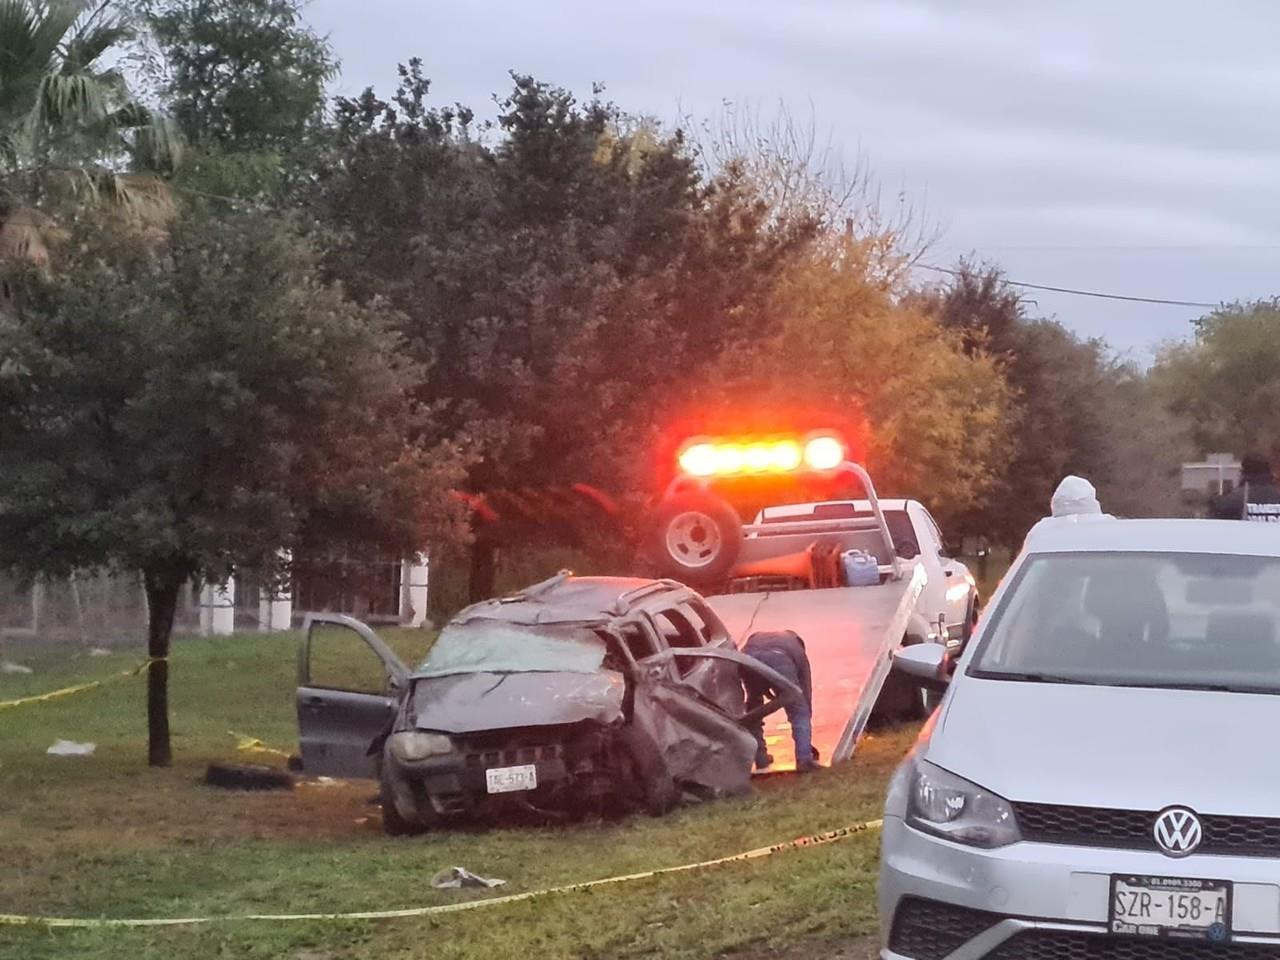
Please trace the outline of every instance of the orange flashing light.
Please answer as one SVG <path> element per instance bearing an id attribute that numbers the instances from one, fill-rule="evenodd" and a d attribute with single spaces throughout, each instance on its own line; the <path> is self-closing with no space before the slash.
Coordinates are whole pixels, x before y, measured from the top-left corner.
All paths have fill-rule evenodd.
<path id="1" fill-rule="evenodd" d="M 805 445 L 804 456 L 806 465 L 811 469 L 817 471 L 827 471 L 836 469 L 846 458 L 846 451 L 843 443 L 835 437 L 830 435 L 818 435 L 810 438 Z"/>
<path id="2" fill-rule="evenodd" d="M 823 472 L 836 469 L 846 458 L 846 450 L 842 441 L 832 434 L 814 434 L 802 440 L 795 438 L 735 438 L 713 439 L 701 438 L 688 442 L 677 459 L 682 472 L 689 476 L 705 478 L 713 477 L 794 473 L 803 470 Z"/>

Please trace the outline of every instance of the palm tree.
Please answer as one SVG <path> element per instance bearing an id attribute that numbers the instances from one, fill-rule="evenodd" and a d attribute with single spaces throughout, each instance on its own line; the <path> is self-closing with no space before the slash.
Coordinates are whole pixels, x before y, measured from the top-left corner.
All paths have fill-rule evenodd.
<path id="1" fill-rule="evenodd" d="M 172 121 L 133 98 L 122 71 L 104 63 L 134 36 L 117 0 L 0 0 L 0 260 L 18 254 L 39 260 L 49 219 L 39 209 L 66 195 L 114 201 L 153 212 L 169 207 L 168 195 L 155 175 L 173 169 L 181 144 Z"/>

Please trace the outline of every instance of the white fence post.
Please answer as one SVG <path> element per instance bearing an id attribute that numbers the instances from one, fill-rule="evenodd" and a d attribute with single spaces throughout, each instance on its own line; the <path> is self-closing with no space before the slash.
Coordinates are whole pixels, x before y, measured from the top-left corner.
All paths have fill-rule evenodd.
<path id="1" fill-rule="evenodd" d="M 275 584 L 266 583 L 261 590 L 259 604 L 259 621 L 263 630 L 269 632 L 288 631 L 292 625 L 293 598 L 291 581 L 282 580 Z M 287 569 L 291 558 L 291 551 L 283 550 L 280 555 L 285 569 Z"/>
<path id="2" fill-rule="evenodd" d="M 235 618 L 235 586 L 234 577 L 229 577 L 223 584 L 205 583 L 202 588 L 200 602 L 200 632 L 202 636 L 214 636 L 229 635 L 234 632 Z"/>
<path id="3" fill-rule="evenodd" d="M 422 627 L 426 621 L 429 592 L 429 557 L 425 552 L 417 557 L 402 560 L 399 614 L 401 623 L 414 628 Z"/>

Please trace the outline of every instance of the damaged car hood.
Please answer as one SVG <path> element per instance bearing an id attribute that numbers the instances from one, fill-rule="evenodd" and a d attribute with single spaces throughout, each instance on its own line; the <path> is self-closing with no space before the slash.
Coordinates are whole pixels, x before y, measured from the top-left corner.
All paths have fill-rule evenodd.
<path id="1" fill-rule="evenodd" d="M 593 673 L 555 672 L 494 673 L 484 672 L 421 678 L 414 682 L 410 718 L 418 729 L 457 734 L 521 727 L 568 724 L 587 721 L 609 724 L 622 718 L 625 682 L 621 674 L 607 669 Z"/>

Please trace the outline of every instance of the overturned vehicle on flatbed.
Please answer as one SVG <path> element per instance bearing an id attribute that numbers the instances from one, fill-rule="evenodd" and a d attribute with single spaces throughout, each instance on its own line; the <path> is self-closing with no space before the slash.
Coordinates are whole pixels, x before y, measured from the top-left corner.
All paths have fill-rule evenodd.
<path id="1" fill-rule="evenodd" d="M 707 798 L 749 792 L 756 743 L 749 726 L 783 705 L 777 696 L 748 713 L 740 671 L 754 671 L 785 696 L 800 695 L 786 679 L 738 651 L 721 621 L 695 591 L 671 581 L 560 575 L 514 595 L 469 606 L 448 623 L 422 664 L 411 672 L 371 628 L 345 616 L 317 614 L 307 618 L 299 663 L 298 716 L 303 770 L 316 775 L 377 778 L 380 782 L 384 829 L 393 834 L 431 828 L 456 820 L 514 810 L 557 816 L 642 809 L 658 815 L 687 797 Z M 376 653 L 383 669 L 382 688 L 375 692 L 339 688 L 343 683 L 323 682 L 316 668 L 337 634 Z"/>

